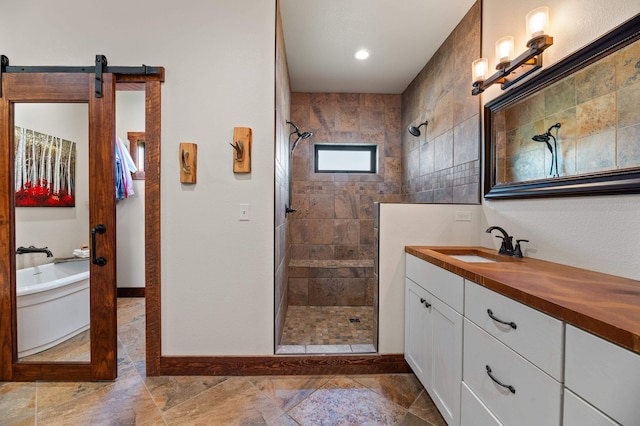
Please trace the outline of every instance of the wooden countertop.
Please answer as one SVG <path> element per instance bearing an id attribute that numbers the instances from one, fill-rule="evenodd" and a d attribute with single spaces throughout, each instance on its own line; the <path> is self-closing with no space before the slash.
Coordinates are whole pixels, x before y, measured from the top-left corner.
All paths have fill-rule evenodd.
<path id="1" fill-rule="evenodd" d="M 478 247 L 420 246 L 406 246 L 405 252 L 431 263 L 568 323 L 599 336 L 640 355 L 640 281 L 610 275 L 530 258 L 514 258 L 497 254 L 496 250 Z M 500 260 L 494 263 L 469 263 L 451 257 L 446 254 L 467 254 L 482 253 L 482 256 Z"/>

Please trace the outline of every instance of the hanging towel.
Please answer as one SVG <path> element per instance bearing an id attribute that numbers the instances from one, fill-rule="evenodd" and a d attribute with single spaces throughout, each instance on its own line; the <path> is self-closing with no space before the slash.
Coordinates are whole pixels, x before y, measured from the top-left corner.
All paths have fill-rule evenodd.
<path id="1" fill-rule="evenodd" d="M 131 173 L 135 173 L 137 169 L 126 147 L 121 139 L 117 136 L 115 145 L 116 151 L 116 199 L 123 199 L 128 197 L 134 195 L 133 182 L 131 175 Z"/>

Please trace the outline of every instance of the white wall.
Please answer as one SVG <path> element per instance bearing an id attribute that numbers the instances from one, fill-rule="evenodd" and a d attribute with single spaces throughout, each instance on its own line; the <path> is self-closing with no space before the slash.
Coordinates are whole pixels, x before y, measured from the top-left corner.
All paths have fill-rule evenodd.
<path id="1" fill-rule="evenodd" d="M 3 52 L 14 65 L 92 65 L 96 54 L 106 54 L 110 65 L 139 66 L 143 64 L 165 66 L 167 79 L 162 89 L 162 155 L 161 166 L 162 214 L 162 355 L 252 355 L 273 354 L 274 184 L 274 86 L 275 0 L 218 0 L 214 2 L 150 0 L 114 0 L 106 4 L 91 0 L 34 1 L 4 0 L 0 8 L 4 21 L 0 28 Z M 232 174 L 232 139 L 234 126 L 252 127 L 254 136 L 251 175 Z M 180 142 L 198 143 L 198 184 L 184 187 L 179 181 L 178 147 Z M 250 203 L 251 221 L 238 221 L 239 203 Z"/>
<path id="2" fill-rule="evenodd" d="M 379 250 L 379 345 L 378 349 L 380 353 L 395 354 L 404 352 L 404 303 L 405 281 L 405 258 L 404 247 L 408 245 L 446 245 L 475 246 L 479 245 L 480 229 L 485 229 L 480 205 L 468 205 L 404 204 L 382 203 L 380 207 Z M 468 222 L 455 221 L 455 215 L 457 211 L 471 212 L 472 220 Z"/>
<path id="3" fill-rule="evenodd" d="M 88 181 L 88 104 L 20 104 L 16 105 L 15 125 L 49 135 L 76 142 L 75 199 L 75 207 L 16 207 L 16 247 L 23 246 L 48 247 L 56 258 L 72 257 L 74 249 L 89 243 L 89 204 Z M 23 254 L 16 257 L 17 268 L 19 269 L 52 261 L 44 254 Z"/>
<path id="4" fill-rule="evenodd" d="M 145 239 L 144 228 L 145 224 L 144 217 L 145 212 L 144 205 L 145 189 L 144 180 L 133 180 L 134 195 L 128 198 L 117 202 L 116 209 L 117 232 L 116 236 L 117 266 L 117 288 L 140 287 L 145 287 Z M 129 143 L 127 136 L 127 132 L 145 132 L 145 91 L 116 91 L 116 134 L 128 148 Z"/>
<path id="5" fill-rule="evenodd" d="M 484 202 L 484 213 L 489 224 L 503 226 L 511 235 L 532 240 L 526 247 L 525 255 L 541 259 L 640 280 L 640 195 L 626 195 L 556 199 Z M 545 53 L 545 66 L 557 62 L 640 12 L 640 2 L 635 0 L 548 0 L 544 3 L 550 7 L 550 33 L 554 38 L 554 44 Z M 483 55 L 488 58 L 490 64 L 494 62 L 494 42 L 503 35 L 514 35 L 518 53 L 524 50 L 525 36 L 525 16 L 528 11 L 541 5 L 538 0 L 522 0 L 515 2 L 507 2 L 496 0 L 483 0 Z M 493 87 L 482 95 L 483 105 L 501 93 L 499 88 Z M 482 241 L 486 247 L 499 247 L 489 236 L 483 236 Z"/>

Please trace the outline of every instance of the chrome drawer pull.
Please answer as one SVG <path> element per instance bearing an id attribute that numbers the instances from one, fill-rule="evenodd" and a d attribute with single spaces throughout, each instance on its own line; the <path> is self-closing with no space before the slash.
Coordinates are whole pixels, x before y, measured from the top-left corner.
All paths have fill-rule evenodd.
<path id="1" fill-rule="evenodd" d="M 489 377 L 498 385 L 507 389 L 513 394 L 517 393 L 516 392 L 515 388 L 513 386 L 504 384 L 497 380 L 491 373 L 492 371 L 489 365 L 486 365 L 486 370 Z"/>
<path id="2" fill-rule="evenodd" d="M 517 325 L 513 322 L 508 322 L 501 320 L 493 315 L 493 313 L 491 309 L 487 309 L 487 313 L 490 318 L 495 321 L 509 326 L 513 329 L 517 329 Z"/>
<path id="3" fill-rule="evenodd" d="M 431 304 L 427 302 L 425 302 L 427 301 L 423 298 L 420 299 L 421 304 L 424 304 L 426 308 L 430 308 L 431 306 Z"/>

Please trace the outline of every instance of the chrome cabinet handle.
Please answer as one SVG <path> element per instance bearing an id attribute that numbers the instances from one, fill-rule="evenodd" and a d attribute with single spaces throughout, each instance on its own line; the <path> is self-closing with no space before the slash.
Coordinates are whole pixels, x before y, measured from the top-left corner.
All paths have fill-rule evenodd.
<path id="1" fill-rule="evenodd" d="M 103 234 L 106 232 L 106 228 L 103 224 L 99 224 L 91 229 L 92 245 L 91 251 L 92 257 L 92 263 L 101 266 L 106 266 L 107 260 L 103 257 L 96 257 L 96 234 Z"/>
<path id="2" fill-rule="evenodd" d="M 486 365 L 486 370 L 488 375 L 492 380 L 493 381 L 500 386 L 505 388 L 509 390 L 512 394 L 515 394 L 516 392 L 515 388 L 513 386 L 504 384 L 498 380 L 492 375 L 492 371 L 489 365 Z"/>
<path id="3" fill-rule="evenodd" d="M 502 324 L 510 326 L 511 328 L 515 330 L 517 327 L 516 323 L 512 322 L 507 322 L 500 319 L 494 316 L 492 311 L 491 309 L 487 309 L 487 313 L 490 318 L 495 321 Z"/>
<path id="4" fill-rule="evenodd" d="M 427 302 L 425 302 L 427 301 L 423 298 L 420 299 L 421 304 L 424 304 L 426 308 L 430 308 L 431 306 L 431 304 Z"/>

